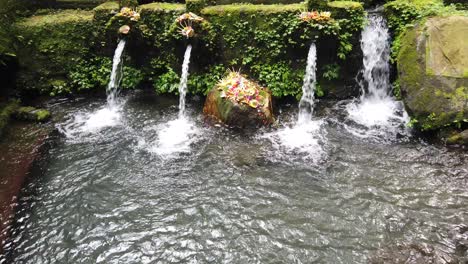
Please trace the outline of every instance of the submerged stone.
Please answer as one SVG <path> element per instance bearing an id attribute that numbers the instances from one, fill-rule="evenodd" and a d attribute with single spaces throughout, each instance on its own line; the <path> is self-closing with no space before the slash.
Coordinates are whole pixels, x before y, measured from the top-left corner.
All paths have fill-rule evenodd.
<path id="1" fill-rule="evenodd" d="M 232 72 L 224 79 L 219 82 L 208 94 L 203 110 L 204 114 L 218 121 L 233 127 L 245 128 L 248 127 L 252 128 L 267 125 L 271 125 L 274 121 L 271 98 L 271 92 L 267 89 L 262 87 L 256 83 L 247 79 L 238 73 Z"/>
<path id="2" fill-rule="evenodd" d="M 28 121 L 43 122 L 47 121 L 50 117 L 50 112 L 47 110 L 43 109 L 39 109 L 32 107 L 21 107 L 16 111 L 15 116 L 15 118 L 19 120 Z"/>
<path id="3" fill-rule="evenodd" d="M 11 102 L 1 103 L 0 101 L 0 136 L 1 136 L 4 129 L 6 127 L 10 120 L 10 116 L 14 113 L 19 106 L 19 105 L 18 101 L 9 101 Z"/>
<path id="4" fill-rule="evenodd" d="M 465 45 L 468 41 L 468 17 L 460 16 L 450 16 L 448 17 L 434 17 L 419 25 L 407 31 L 401 40 L 401 47 L 398 57 L 398 67 L 402 96 L 407 109 L 410 114 L 422 130 L 437 130 L 441 128 L 465 122 L 468 118 L 468 50 Z"/>
<path id="5" fill-rule="evenodd" d="M 447 138 L 447 143 L 450 144 L 464 145 L 468 145 L 468 129 L 461 132 L 460 133 L 456 132 L 454 134 Z"/>

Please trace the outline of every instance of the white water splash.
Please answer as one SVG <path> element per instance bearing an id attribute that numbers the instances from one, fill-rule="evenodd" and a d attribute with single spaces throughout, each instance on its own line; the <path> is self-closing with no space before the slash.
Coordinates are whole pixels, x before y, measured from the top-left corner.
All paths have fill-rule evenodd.
<path id="1" fill-rule="evenodd" d="M 186 49 L 183 62 L 181 78 L 179 86 L 179 111 L 177 120 L 170 121 L 157 127 L 158 135 L 157 141 L 153 143 L 149 149 L 150 152 L 158 154 L 163 158 L 171 157 L 173 154 L 190 151 L 190 146 L 200 137 L 199 130 L 196 126 L 185 114 L 185 109 L 187 89 L 187 84 L 189 72 L 189 66 L 192 47 L 189 43 Z"/>
<path id="2" fill-rule="evenodd" d="M 348 126 L 349 131 L 354 134 L 363 137 L 378 137 L 386 134 L 394 136 L 399 133 L 404 134 L 406 133 L 405 125 L 409 120 L 408 116 L 404 109 L 403 104 L 391 96 L 390 73 L 390 66 L 389 62 L 390 56 L 389 32 L 385 21 L 383 17 L 379 15 L 371 14 L 368 18 L 369 23 L 362 32 L 361 41 L 361 48 L 363 52 L 363 68 L 361 72 L 363 79 L 360 83 L 362 93 L 360 98 L 348 104 L 346 108 L 349 118 L 363 127 L 360 128 Z"/>
<path id="3" fill-rule="evenodd" d="M 303 83 L 302 90 L 303 93 L 299 104 L 298 124 L 304 124 L 311 121 L 312 119 L 314 104 L 314 96 L 316 80 L 316 62 L 317 56 L 316 51 L 316 47 L 315 43 L 312 43 L 309 49 L 306 70 Z"/>
<path id="4" fill-rule="evenodd" d="M 200 131 L 193 122 L 186 118 L 182 117 L 154 127 L 158 134 L 156 141 L 148 148 L 148 151 L 159 155 L 163 158 L 171 157 L 171 154 L 181 153 L 186 152 L 190 152 L 190 146 L 197 141 L 200 136 Z M 145 144 L 145 142 L 140 142 L 139 145 Z"/>
<path id="5" fill-rule="evenodd" d="M 72 113 L 66 121 L 62 123 L 57 125 L 58 130 L 65 135 L 68 139 L 72 140 L 85 141 L 93 138 L 88 138 L 92 135 L 99 135 L 101 130 L 108 127 L 112 127 L 117 126 L 121 124 L 121 116 L 122 106 L 117 106 L 111 107 L 107 105 L 91 113 L 87 112 L 80 112 Z"/>
<path id="6" fill-rule="evenodd" d="M 192 47 L 189 43 L 186 49 L 184 56 L 184 58 L 182 68 L 182 73 L 180 82 L 179 87 L 179 118 L 183 118 L 185 114 L 185 101 L 187 90 L 187 84 L 189 72 L 189 66 Z"/>
<path id="7" fill-rule="evenodd" d="M 107 127 L 112 127 L 121 124 L 121 113 L 123 106 L 123 102 L 120 102 L 117 97 L 119 93 L 119 87 L 123 74 L 123 68 L 122 57 L 126 42 L 123 38 L 118 44 L 114 53 L 112 69 L 109 82 L 106 90 L 107 96 L 107 104 L 103 107 L 91 113 L 86 113 L 80 112 L 76 113 L 65 123 L 59 126 L 59 130 L 67 136 L 67 138 L 78 138 L 82 135 L 86 135 L 92 133 L 96 133 Z"/>
<path id="8" fill-rule="evenodd" d="M 263 134 L 259 138 L 269 140 L 273 146 L 274 150 L 271 156 L 275 159 L 281 159 L 283 157 L 288 160 L 293 159 L 293 155 L 299 159 L 309 161 L 316 163 L 324 159 L 326 155 L 324 148 L 325 140 L 323 125 L 323 121 L 318 120 L 300 124 L 295 124 L 291 126 L 287 126 L 273 132 Z"/>
<path id="9" fill-rule="evenodd" d="M 314 100 L 314 96 L 316 80 L 316 65 L 317 55 L 315 43 L 312 43 L 309 49 L 307 61 L 306 71 L 302 88 L 303 93 L 299 105 L 298 119 L 296 123 L 290 126 L 286 126 L 276 131 L 262 135 L 261 138 L 265 138 L 269 140 L 277 151 L 285 153 L 286 155 L 297 154 L 301 159 L 316 162 L 321 161 L 325 154 L 323 146 L 325 139 L 323 136 L 322 120 L 313 120 Z"/>

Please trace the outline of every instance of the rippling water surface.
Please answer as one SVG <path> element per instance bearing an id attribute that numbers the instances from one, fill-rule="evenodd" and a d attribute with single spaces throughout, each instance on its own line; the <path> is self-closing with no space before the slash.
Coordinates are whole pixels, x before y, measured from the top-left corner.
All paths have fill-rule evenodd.
<path id="1" fill-rule="evenodd" d="M 104 102 L 67 102 L 51 106 L 58 112 L 65 112 L 64 121 L 58 126 L 62 132 L 55 147 L 51 149 L 42 175 L 33 179 L 24 192 L 23 205 L 18 215 L 9 256 L 16 263 L 361 263 L 377 250 L 398 242 L 422 242 L 450 252 L 454 246 L 447 236 L 449 230 L 468 221 L 467 154 L 429 145 L 410 138 L 381 139 L 356 137 L 346 128 L 357 124 L 344 120 L 341 109 L 319 105 L 317 117 L 309 133 L 288 132 L 288 120 L 295 120 L 296 106 L 283 106 L 282 121 L 286 128 L 266 130 L 257 135 L 204 125 L 199 103 L 189 104 L 186 124 L 166 124 L 177 117 L 177 99 L 133 95 L 128 97 L 119 110 L 119 122 L 88 131 L 77 125 L 77 115 L 82 124 L 103 106 Z M 303 136 L 307 149 L 298 144 Z"/>

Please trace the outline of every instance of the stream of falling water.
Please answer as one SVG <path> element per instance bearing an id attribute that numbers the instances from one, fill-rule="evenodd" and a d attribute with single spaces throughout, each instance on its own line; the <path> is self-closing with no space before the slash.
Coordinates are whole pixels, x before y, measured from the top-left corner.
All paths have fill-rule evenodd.
<path id="1" fill-rule="evenodd" d="M 122 59 L 126 43 L 126 39 L 121 39 L 118 44 L 114 54 L 111 74 L 110 75 L 110 79 L 106 90 L 107 96 L 107 103 L 99 109 L 92 112 L 86 110 L 76 113 L 71 117 L 68 122 L 57 128 L 71 139 L 81 139 L 88 136 L 91 133 L 95 133 L 106 127 L 112 127 L 121 124 L 121 113 L 123 105 L 118 99 L 118 95 L 120 91 L 120 83 L 123 77 L 123 63 Z"/>
<path id="2" fill-rule="evenodd" d="M 179 85 L 179 109 L 178 118 L 153 128 L 159 134 L 156 142 L 149 147 L 149 151 L 157 154 L 163 157 L 171 157 L 171 154 L 190 151 L 190 145 L 196 141 L 199 130 L 186 114 L 186 104 L 187 84 L 189 72 L 190 57 L 191 55 L 192 47 L 189 43 L 184 54 L 181 77 Z M 145 145 L 145 141 L 144 140 L 139 143 Z"/>
<path id="3" fill-rule="evenodd" d="M 316 81 L 316 67 L 317 53 L 315 43 L 312 43 L 309 49 L 306 68 L 302 90 L 303 93 L 299 105 L 298 117 L 296 122 L 289 124 L 278 130 L 261 136 L 261 138 L 268 138 L 276 149 L 290 153 L 300 153 L 301 158 L 309 161 L 320 162 L 325 157 L 324 146 L 325 138 L 323 134 L 324 133 L 322 128 L 323 120 L 313 120 L 314 100 L 314 96 Z"/>
<path id="4" fill-rule="evenodd" d="M 391 94 L 390 75 L 390 66 L 389 62 L 390 56 L 390 37 L 387 25 L 385 19 L 379 14 L 370 14 L 368 17 L 368 24 L 362 32 L 361 41 L 361 47 L 363 54 L 363 59 L 362 80 L 360 83 L 362 93 L 359 99 L 347 105 L 347 110 L 349 118 L 360 125 L 365 127 L 365 129 L 356 128 L 354 127 L 347 130 L 358 136 L 367 137 L 390 135 L 395 135 L 398 133 L 405 133 L 404 125 L 408 122 L 408 117 L 401 102 L 397 101 Z"/>
<path id="5" fill-rule="evenodd" d="M 316 47 L 315 43 L 312 43 L 309 49 L 307 60 L 307 63 L 302 90 L 303 93 L 299 104 L 298 124 L 303 124 L 307 123 L 311 121 L 313 112 L 314 104 L 314 97 L 316 78 L 316 62 L 317 56 Z"/>
<path id="6" fill-rule="evenodd" d="M 111 108 L 117 105 L 117 97 L 120 91 L 120 86 L 119 86 L 123 76 L 123 68 L 122 57 L 124 49 L 125 49 L 126 41 L 125 39 L 121 39 L 116 49 L 114 54 L 113 61 L 112 70 L 109 83 L 106 91 L 107 93 L 107 102 Z"/>
<path id="7" fill-rule="evenodd" d="M 184 56 L 184 58 L 182 68 L 182 73 L 180 82 L 179 87 L 179 118 L 183 118 L 185 114 L 185 101 L 187 90 L 187 83 L 189 72 L 189 66 L 192 47 L 189 43 L 186 49 Z"/>

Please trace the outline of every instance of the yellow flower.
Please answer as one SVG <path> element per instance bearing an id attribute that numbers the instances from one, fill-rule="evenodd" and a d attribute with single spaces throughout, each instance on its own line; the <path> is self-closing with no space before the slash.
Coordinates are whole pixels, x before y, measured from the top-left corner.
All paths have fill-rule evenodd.
<path id="1" fill-rule="evenodd" d="M 253 108 L 257 108 L 259 105 L 258 101 L 254 99 L 250 101 L 249 102 L 249 106 L 251 106 Z"/>

